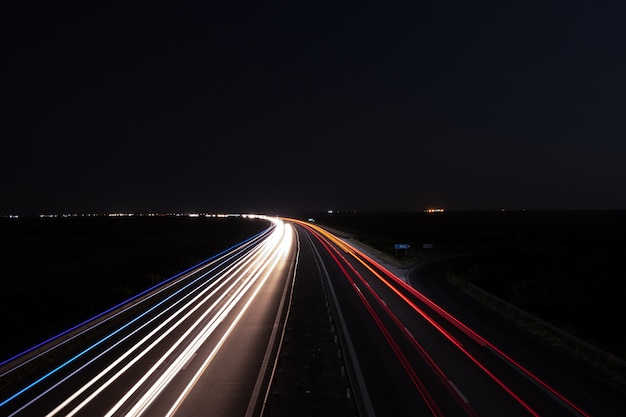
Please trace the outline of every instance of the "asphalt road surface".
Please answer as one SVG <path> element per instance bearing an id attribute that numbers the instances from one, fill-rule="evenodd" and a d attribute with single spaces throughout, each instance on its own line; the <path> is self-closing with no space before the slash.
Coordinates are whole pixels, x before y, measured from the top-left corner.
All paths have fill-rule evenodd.
<path id="1" fill-rule="evenodd" d="M 556 388 L 567 398 L 575 399 L 575 403 L 588 414 L 594 416 L 626 416 L 626 393 L 619 387 L 602 377 L 590 366 L 581 360 L 550 345 L 536 336 L 520 328 L 482 304 L 478 302 L 450 283 L 447 279 L 446 274 L 450 260 L 441 260 L 420 265 L 408 272 L 408 283 L 438 304 L 486 339 L 492 342 L 518 362 L 551 386 Z"/>
<path id="2" fill-rule="evenodd" d="M 0 414 L 4 416 L 48 416 L 231 415 L 253 415 L 268 374 L 268 366 L 274 356 L 279 324 L 283 319 L 283 307 L 291 285 L 297 247 L 294 243 L 295 234 L 292 227 L 274 218 L 274 226 L 262 234 L 154 290 L 141 299 L 122 307 L 109 317 L 94 322 L 67 340 L 61 340 L 3 370 L 2 376 L 5 380 L 0 391 Z"/>
<path id="3" fill-rule="evenodd" d="M 361 396 L 357 402 L 360 415 L 509 416 L 625 416 L 625 397 L 619 389 L 595 377 L 582 364 L 551 349 L 538 340 L 499 318 L 458 291 L 448 287 L 443 273 L 446 267 L 443 263 L 434 263 L 413 272 L 408 284 L 389 273 L 367 256 L 315 225 L 299 222 L 298 233 L 306 236 L 314 256 L 318 259 L 337 305 L 336 320 L 350 344 L 344 349 L 349 368 L 358 368 L 359 379 L 351 383 Z M 308 251 L 303 243 L 301 258 Z"/>
<path id="4" fill-rule="evenodd" d="M 554 350 L 504 320 L 446 283 L 444 262 L 427 264 L 411 272 L 407 283 L 387 271 L 366 255 L 316 225 L 301 221 L 272 219 L 275 225 L 259 235 L 189 271 L 115 311 L 3 367 L 0 371 L 0 416 L 138 416 L 142 415 L 185 416 L 207 415 L 276 417 L 300 415 L 383 416 L 626 416 L 626 400 L 622 391 L 598 378 L 580 362 Z"/>

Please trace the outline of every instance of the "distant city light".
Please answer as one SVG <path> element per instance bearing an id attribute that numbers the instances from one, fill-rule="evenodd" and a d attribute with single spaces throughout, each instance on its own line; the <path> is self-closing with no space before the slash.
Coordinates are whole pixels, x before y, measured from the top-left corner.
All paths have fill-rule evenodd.
<path id="1" fill-rule="evenodd" d="M 103 217 L 119 218 L 122 217 L 181 217 L 198 218 L 202 217 L 207 218 L 255 218 L 265 218 L 268 216 L 249 213 L 219 213 L 197 212 L 167 212 L 163 213 L 155 212 L 144 212 L 140 213 L 124 212 L 104 212 L 102 213 L 41 213 L 35 216 L 42 219 L 46 218 L 61 218 L 65 219 L 72 218 Z M 11 219 L 18 219 L 23 217 L 17 214 L 8 214 L 0 213 L 0 218 Z"/>
<path id="2" fill-rule="evenodd" d="M 442 208 L 429 208 L 424 210 L 425 213 L 440 213 L 444 212 L 444 209 Z"/>

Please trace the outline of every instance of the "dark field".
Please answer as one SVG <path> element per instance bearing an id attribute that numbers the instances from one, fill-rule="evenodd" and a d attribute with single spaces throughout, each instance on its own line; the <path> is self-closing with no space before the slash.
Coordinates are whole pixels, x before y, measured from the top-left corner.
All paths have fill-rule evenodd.
<path id="1" fill-rule="evenodd" d="M 131 218 L 112 218 L 0 219 L 0 312 L 3 334 L 0 349 L 0 361 L 9 357 L 91 317 L 251 236 L 269 227 L 269 221 L 233 217 L 225 218 L 195 218 L 181 217 L 147 218 L 135 217 Z"/>
<path id="2" fill-rule="evenodd" d="M 356 214 L 352 213 L 318 214 L 315 219 L 318 223 L 351 233 L 355 238 L 392 256 L 400 263 L 407 265 L 435 258 L 462 255 L 451 266 L 449 274 L 457 284 L 463 285 L 469 282 L 547 321 L 616 355 L 626 359 L 626 341 L 623 324 L 626 320 L 626 272 L 623 259 L 626 252 L 626 211 L 577 212 L 527 212 L 466 212 L 385 214 L 381 213 Z M 409 243 L 412 247 L 407 251 L 394 251 L 393 243 Z M 433 244 L 432 249 L 423 249 L 423 243 Z"/>
<path id="3" fill-rule="evenodd" d="M 607 211 L 603 212 L 554 212 L 408 213 L 314 214 L 318 223 L 351 233 L 357 239 L 388 254 L 406 266 L 434 258 L 462 255 L 451 267 L 450 273 L 459 283 L 470 282 L 625 359 L 626 348 L 622 323 L 626 320 L 626 304 L 622 301 L 626 290 L 626 274 L 622 259 L 626 249 L 626 212 Z M 270 225 L 264 220 L 236 219 L 168 218 L 0 219 L 0 310 L 4 334 L 0 348 L 1 361 L 80 322 L 205 259 L 259 232 Z M 410 243 L 409 251 L 394 252 L 393 243 Z M 433 244 L 432 249 L 422 249 L 424 243 Z"/>

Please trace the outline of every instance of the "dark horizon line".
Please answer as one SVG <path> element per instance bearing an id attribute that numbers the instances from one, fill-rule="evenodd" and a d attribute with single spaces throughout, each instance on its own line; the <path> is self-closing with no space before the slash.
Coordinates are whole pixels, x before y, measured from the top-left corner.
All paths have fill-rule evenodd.
<path id="1" fill-rule="evenodd" d="M 286 216 L 297 214 L 321 214 L 325 215 L 340 214 L 419 214 L 440 215 L 448 213 L 521 213 L 528 212 L 532 213 L 549 212 L 626 212 L 626 209 L 607 208 L 593 209 L 570 208 L 560 209 L 525 209 L 509 209 L 505 208 L 495 209 L 442 209 L 436 207 L 422 209 L 348 209 L 326 210 L 313 209 L 309 210 L 277 210 L 272 212 L 264 211 L 260 212 L 240 211 L 233 210 L 229 211 L 170 211 L 127 212 L 119 211 L 78 213 L 74 212 L 42 212 L 38 214 L 0 213 L 0 218 L 5 219 L 36 218 L 96 218 L 139 217 L 213 217 L 225 215 L 253 215 Z"/>

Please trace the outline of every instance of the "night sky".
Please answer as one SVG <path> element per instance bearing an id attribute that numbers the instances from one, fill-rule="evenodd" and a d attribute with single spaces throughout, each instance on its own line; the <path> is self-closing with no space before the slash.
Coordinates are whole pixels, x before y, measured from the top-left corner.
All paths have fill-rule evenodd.
<path id="1" fill-rule="evenodd" d="M 269 2 L 214 1 L 204 2 L 85 2 L 20 1 L 1 6 L 2 102 L 0 214 L 178 211 L 289 213 L 294 210 L 419 210 L 434 206 L 454 210 L 545 209 L 626 209 L 626 4 L 622 1 L 543 1 Z"/>

